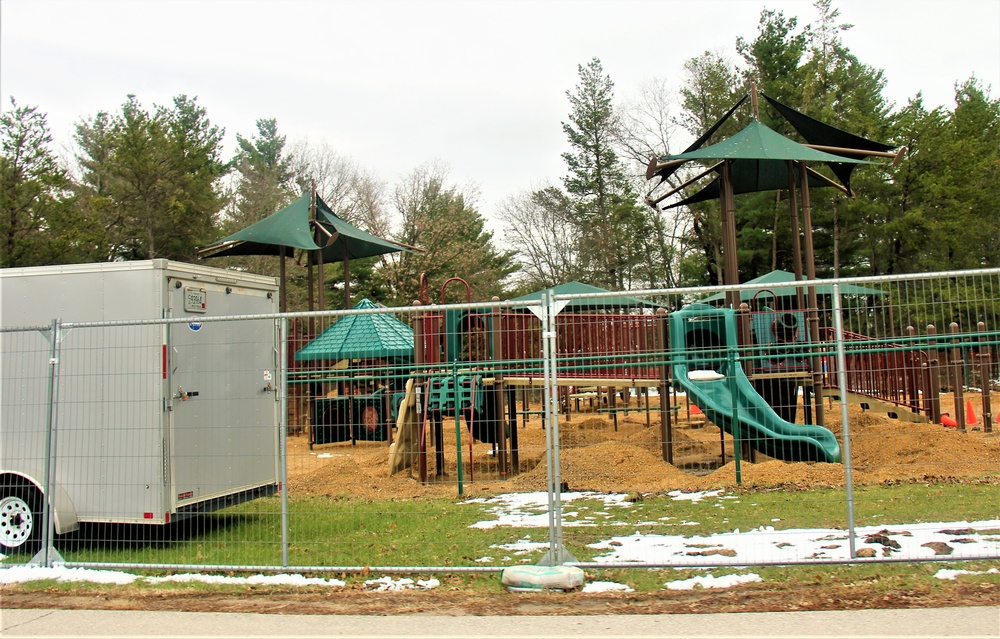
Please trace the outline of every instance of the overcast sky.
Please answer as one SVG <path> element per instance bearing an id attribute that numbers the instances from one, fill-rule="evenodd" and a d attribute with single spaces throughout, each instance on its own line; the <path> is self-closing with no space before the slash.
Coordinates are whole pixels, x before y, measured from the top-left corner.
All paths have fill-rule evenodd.
<path id="1" fill-rule="evenodd" d="M 807 23 L 817 17 L 809 0 L 575 0 L 320 0 L 248 1 L 226 0 L 0 0 L 0 92 L 5 110 L 11 97 L 47 112 L 54 137 L 66 147 L 75 122 L 100 110 L 116 111 L 131 92 L 145 105 L 166 104 L 177 94 L 196 96 L 214 123 L 226 129 L 226 155 L 233 153 L 235 133 L 252 136 L 257 118 L 273 117 L 290 141 L 325 142 L 392 185 L 418 165 L 436 159 L 450 166 L 453 183 L 478 185 L 480 210 L 488 218 L 501 198 L 549 182 L 557 184 L 566 171 L 560 154 L 568 149 L 561 127 L 570 109 L 565 94 L 578 83 L 577 67 L 597 56 L 615 83 L 616 98 L 635 96 L 642 82 L 661 77 L 675 90 L 681 85 L 683 61 L 710 49 L 734 58 L 736 37 L 754 38 L 762 8 L 778 9 Z M 856 25 L 842 39 L 861 61 L 887 71 L 887 97 L 900 106 L 921 90 L 929 106 L 953 104 L 954 83 L 975 75 L 1000 96 L 1000 0 L 833 0 L 842 21 Z"/>

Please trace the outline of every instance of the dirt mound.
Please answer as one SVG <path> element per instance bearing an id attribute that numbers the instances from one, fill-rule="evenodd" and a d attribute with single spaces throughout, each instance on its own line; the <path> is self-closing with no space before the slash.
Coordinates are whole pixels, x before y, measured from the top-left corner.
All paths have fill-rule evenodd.
<path id="1" fill-rule="evenodd" d="M 508 478 L 501 475 L 492 444 L 474 441 L 470 458 L 467 429 L 460 429 L 461 441 L 457 443 L 454 422 L 445 420 L 442 430 L 442 465 L 440 472 L 433 444 L 429 446 L 427 461 L 428 484 L 421 484 L 417 468 L 388 476 L 388 445 L 384 442 L 341 443 L 308 449 L 306 435 L 289 437 L 288 460 L 290 494 L 405 499 L 430 495 L 455 496 L 461 479 L 463 495 L 496 494 L 513 491 L 544 490 L 547 483 L 546 432 L 539 417 L 518 425 L 518 472 Z M 737 485 L 733 440 L 711 423 L 677 421 L 672 429 L 673 465 L 663 461 L 663 438 L 658 413 L 652 413 L 649 427 L 644 411 L 632 408 L 627 416 L 620 412 L 616 423 L 604 414 L 574 414 L 570 420 L 559 419 L 561 478 L 571 489 L 619 492 L 652 492 L 713 489 Z M 1000 427 L 987 434 L 979 424 L 963 432 L 933 424 L 906 423 L 850 405 L 848 410 L 853 483 L 857 485 L 942 478 L 973 481 L 1000 472 Z M 793 486 L 797 487 L 844 486 L 845 464 L 783 462 L 758 455 L 756 463 L 740 462 L 741 485 L 765 487 Z M 827 407 L 826 425 L 844 445 L 839 404 Z M 462 463 L 459 471 L 459 443 Z"/>

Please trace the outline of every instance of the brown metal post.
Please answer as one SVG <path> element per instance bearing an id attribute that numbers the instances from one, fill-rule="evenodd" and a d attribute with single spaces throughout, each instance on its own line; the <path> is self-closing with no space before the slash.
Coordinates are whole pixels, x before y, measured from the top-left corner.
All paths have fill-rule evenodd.
<path id="1" fill-rule="evenodd" d="M 501 479 L 506 480 L 508 476 L 508 454 L 506 424 L 504 407 L 503 373 L 499 368 L 499 363 L 502 359 L 502 341 L 501 322 L 502 318 L 499 306 L 494 306 L 491 312 L 491 324 L 490 328 L 491 338 L 492 361 L 494 368 L 494 385 L 491 397 L 494 402 L 495 425 L 499 451 L 498 462 L 500 469 Z M 495 295 L 491 300 L 496 305 L 501 300 Z"/>
<path id="2" fill-rule="evenodd" d="M 307 256 L 307 268 L 308 310 L 312 313 L 315 309 L 314 284 L 313 261 L 312 250 Z M 313 339 L 316 335 L 315 326 L 315 318 L 310 315 L 308 322 L 309 340 Z"/>
<path id="3" fill-rule="evenodd" d="M 799 184 L 801 195 L 803 219 L 805 234 L 805 257 L 808 280 L 815 280 L 816 276 L 813 240 L 813 226 L 811 216 L 811 208 L 809 192 L 807 167 L 805 162 L 799 162 L 800 180 Z M 813 385 L 815 413 L 816 425 L 825 426 L 823 399 L 823 382 L 821 366 L 821 358 L 814 349 L 811 359 L 810 366 L 813 377 Z M 810 285 L 807 289 L 808 299 L 808 317 L 810 337 L 815 350 L 820 341 L 819 327 L 818 300 L 815 286 Z"/>
<path id="4" fill-rule="evenodd" d="M 955 417 L 960 432 L 966 431 L 966 419 L 964 403 L 964 381 L 963 376 L 964 362 L 961 353 L 961 349 L 956 346 L 952 348 L 951 357 L 952 382 L 956 416 Z M 956 322 L 952 322 L 949 326 L 950 332 L 954 335 L 958 334 L 959 330 L 959 326 Z M 960 341 L 956 338 L 953 338 L 951 343 L 957 345 Z"/>
<path id="5" fill-rule="evenodd" d="M 422 387 L 423 377 L 413 376 L 412 381 L 412 387 L 415 397 L 416 406 L 420 419 L 420 431 L 417 435 L 418 474 L 421 483 L 427 483 L 427 472 L 426 451 L 424 435 L 426 427 L 426 413 L 425 406 L 421 405 L 417 390 Z M 424 363 L 424 327 L 423 312 L 415 314 L 413 323 L 414 337 L 414 362 L 415 372 L 419 371 Z M 420 306 L 419 300 L 414 300 L 411 305 Z"/>
<path id="6" fill-rule="evenodd" d="M 978 356 L 980 371 L 980 384 L 982 388 L 982 400 L 983 430 L 988 433 L 992 431 L 993 418 L 991 407 L 991 394 L 990 371 L 991 354 L 989 345 L 985 344 L 985 340 L 981 340 Z M 980 334 L 984 334 L 986 330 L 985 322 L 978 322 L 977 327 Z"/>
<path id="7" fill-rule="evenodd" d="M 656 348 L 659 357 L 663 357 L 665 361 L 659 368 L 659 385 L 662 459 L 668 463 L 673 464 L 673 440 L 669 381 L 670 373 L 669 362 L 668 329 L 668 317 L 666 311 L 661 307 L 656 310 L 657 335 Z"/>
<path id="8" fill-rule="evenodd" d="M 720 203 L 722 215 L 723 248 L 724 264 L 724 284 L 728 285 L 739 284 L 738 263 L 734 197 L 731 178 L 731 160 L 725 160 L 721 166 L 720 193 Z M 727 306 L 735 310 L 740 305 L 740 292 L 733 290 L 726 290 Z"/>
<path id="9" fill-rule="evenodd" d="M 343 243 L 343 264 L 345 293 L 345 309 L 351 309 L 352 307 L 350 296 L 350 257 L 346 237 L 341 236 Z"/>
<path id="10" fill-rule="evenodd" d="M 791 232 L 793 243 L 793 265 L 796 282 L 803 280 L 803 265 L 802 260 L 801 237 L 799 226 L 799 214 L 797 202 L 796 176 L 793 162 L 788 160 L 787 165 L 789 188 L 789 201 Z M 802 287 L 796 287 L 796 308 L 800 310 L 805 308 L 805 301 Z"/>
<path id="11" fill-rule="evenodd" d="M 286 269 L 286 247 L 282 245 L 279 249 L 279 279 L 280 283 L 279 300 L 279 311 L 283 313 L 287 312 L 287 292 Z"/>
<path id="12" fill-rule="evenodd" d="M 928 364 L 929 374 L 929 390 L 930 416 L 932 423 L 940 424 L 941 420 L 940 399 L 940 374 L 939 370 L 940 358 L 939 352 L 936 347 L 937 342 L 934 338 L 936 334 L 936 327 L 931 324 L 927 326 L 927 335 L 931 338 L 928 342 L 930 356 Z"/>

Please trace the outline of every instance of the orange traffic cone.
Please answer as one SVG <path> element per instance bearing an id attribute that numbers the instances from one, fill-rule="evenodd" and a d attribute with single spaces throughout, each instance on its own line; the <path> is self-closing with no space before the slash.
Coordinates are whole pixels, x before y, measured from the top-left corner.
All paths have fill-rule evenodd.
<path id="1" fill-rule="evenodd" d="M 966 425 L 975 425 L 979 423 L 976 416 L 971 400 L 967 400 L 966 405 Z"/>
<path id="2" fill-rule="evenodd" d="M 698 415 L 703 414 L 703 411 L 696 405 L 692 403 L 691 405 L 690 403 L 690 414 L 693 415 Z"/>
<path id="3" fill-rule="evenodd" d="M 941 424 L 946 427 L 957 428 L 957 421 L 952 418 L 949 413 L 942 413 L 941 418 Z"/>

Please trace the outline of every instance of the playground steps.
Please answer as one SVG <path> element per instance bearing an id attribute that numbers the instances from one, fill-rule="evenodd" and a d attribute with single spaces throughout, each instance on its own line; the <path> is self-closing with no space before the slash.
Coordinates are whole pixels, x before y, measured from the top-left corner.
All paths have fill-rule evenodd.
<path id="1" fill-rule="evenodd" d="M 876 413 L 884 414 L 893 419 L 911 423 L 929 423 L 929 419 L 924 415 L 912 411 L 906 407 L 861 394 L 848 391 L 846 395 L 846 402 L 859 405 L 865 410 L 870 410 Z M 841 391 L 837 388 L 823 388 L 823 396 L 828 399 L 841 401 Z"/>

